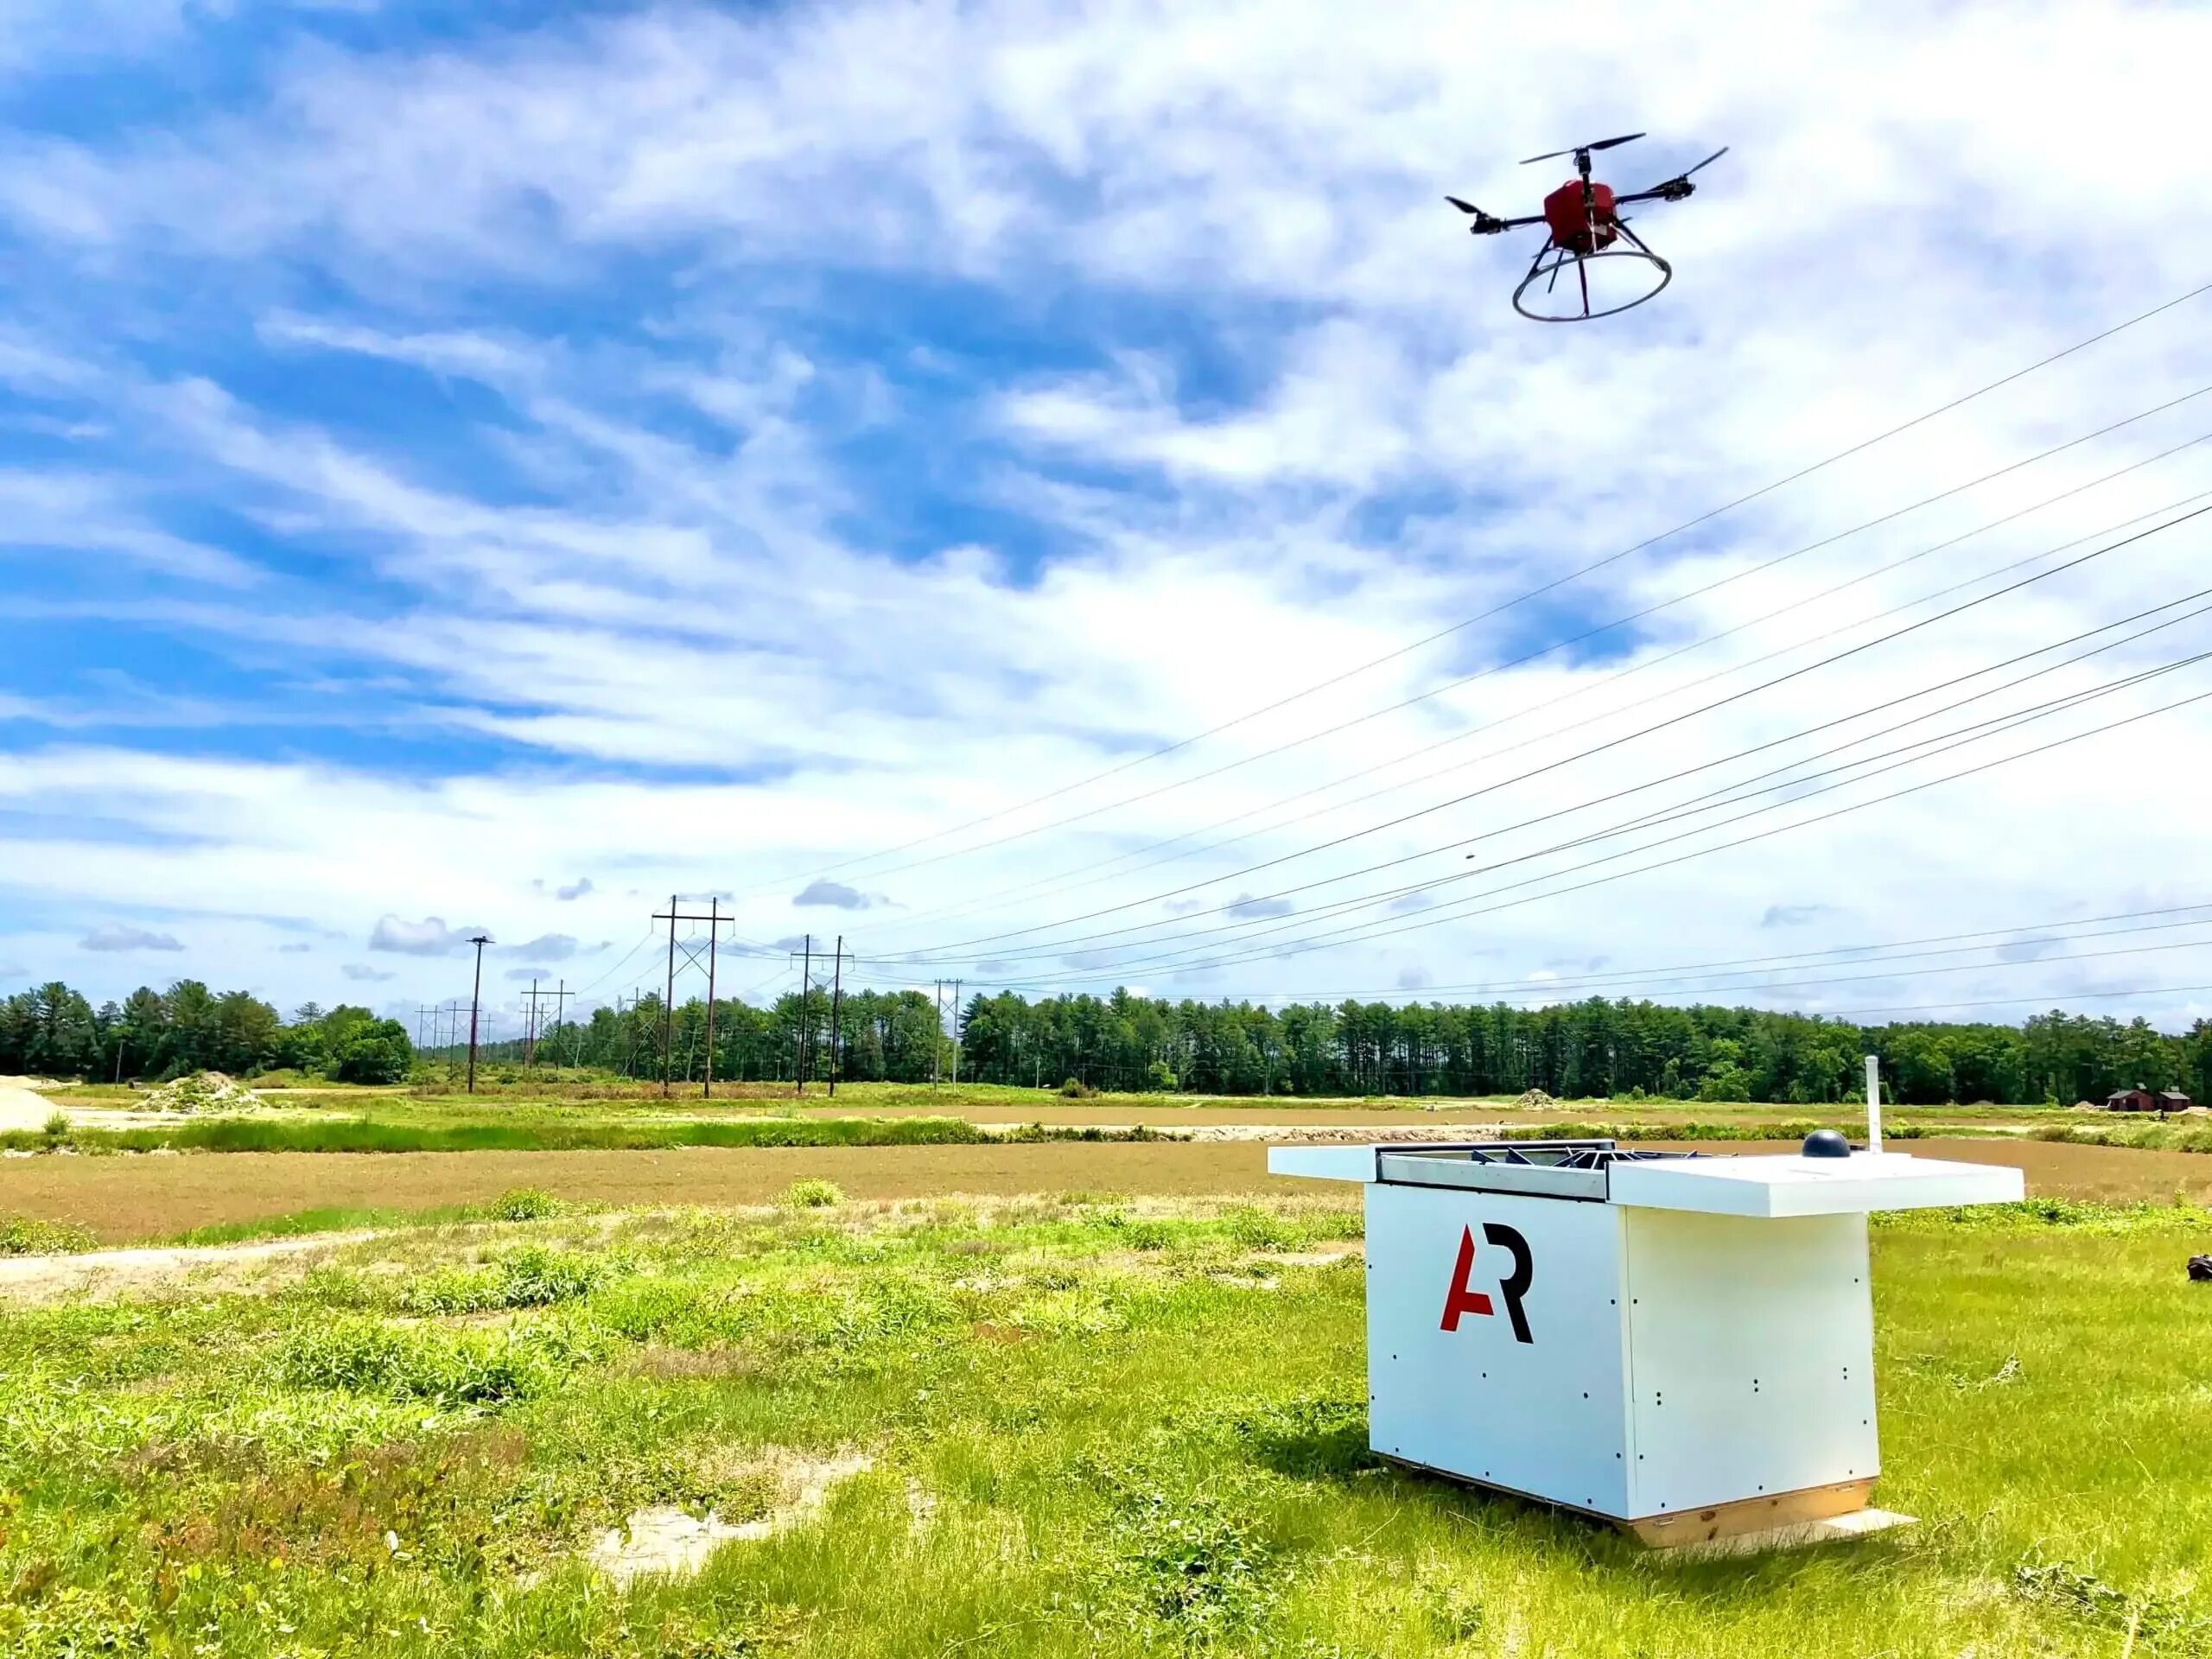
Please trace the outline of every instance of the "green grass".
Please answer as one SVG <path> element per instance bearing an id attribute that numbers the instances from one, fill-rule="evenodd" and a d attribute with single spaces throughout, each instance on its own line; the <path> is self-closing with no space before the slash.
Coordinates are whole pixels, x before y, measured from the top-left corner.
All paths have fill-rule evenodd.
<path id="1" fill-rule="evenodd" d="M 533 1189 L 515 1189 L 485 1205 L 442 1206 L 414 1211 L 378 1207 L 317 1207 L 264 1217 L 204 1225 L 189 1230 L 167 1242 L 185 1246 L 207 1247 L 261 1240 L 405 1227 L 435 1226 L 479 1221 L 528 1222 L 578 1211 L 581 1206 Z M 78 1249 L 93 1248 L 88 1240 Z"/>
<path id="2" fill-rule="evenodd" d="M 1859 1545 L 1745 1560 L 1679 1561 L 1569 1517 L 1378 1465 L 1365 1452 L 1361 1268 L 1282 1260 L 1358 1232 L 1357 1212 L 1314 1200 L 1267 1206 L 1024 1200 L 628 1215 L 537 1212 L 530 1219 L 404 1227 L 305 1267 L 271 1262 L 262 1287 L 0 1312 L 0 1651 L 36 1659 L 96 1653 L 306 1656 L 1168 1655 L 1368 1656 L 2167 1656 L 2212 1654 L 2212 1293 L 2185 1282 L 2181 1261 L 2212 1239 L 2203 1211 L 2047 1204 L 1897 1219 L 1875 1233 L 1885 1478 L 1877 1497 L 1922 1523 Z M 776 1512 L 778 1467 L 855 1452 L 874 1461 L 776 1536 L 726 1546 L 696 1577 L 613 1586 L 585 1559 L 600 1533 L 647 1504 L 747 1520 Z"/>
<path id="3" fill-rule="evenodd" d="M 2182 1121 L 2056 1124 L 2040 1127 L 2034 1132 L 2037 1139 L 2053 1142 L 2212 1154 L 2212 1127 L 2200 1118 Z"/>
<path id="4" fill-rule="evenodd" d="M 76 1130 L 70 1138 L 76 1152 L 89 1154 L 156 1151 L 371 1153 L 664 1149 L 687 1147 L 798 1147 L 963 1144 L 994 1141 L 1109 1141 L 1173 1139 L 1173 1132 L 1026 1124 L 995 1134 L 960 1118 L 761 1117 L 702 1121 L 541 1114 L 442 1121 L 432 1118 L 320 1116 L 304 1112 L 294 1115 L 213 1116 L 156 1127 Z M 54 1150 L 46 1137 L 26 1130 L 0 1135 L 0 1145 L 26 1152 Z"/>

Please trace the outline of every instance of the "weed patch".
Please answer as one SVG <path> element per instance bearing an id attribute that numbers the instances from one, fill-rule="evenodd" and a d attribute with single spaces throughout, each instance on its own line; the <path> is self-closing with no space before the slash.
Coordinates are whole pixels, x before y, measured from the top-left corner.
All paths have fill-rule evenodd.
<path id="1" fill-rule="evenodd" d="M 276 1356 L 276 1376 L 283 1387 L 423 1400 L 447 1408 L 495 1407 L 550 1392 L 585 1352 L 584 1346 L 543 1331 L 452 1331 L 436 1327 L 398 1328 L 377 1319 L 350 1318 L 296 1329 L 284 1338 Z"/>
<path id="2" fill-rule="evenodd" d="M 0 1255 L 13 1256 L 77 1254 L 97 1249 L 97 1241 L 90 1230 L 70 1224 L 17 1217 L 0 1218 Z"/>

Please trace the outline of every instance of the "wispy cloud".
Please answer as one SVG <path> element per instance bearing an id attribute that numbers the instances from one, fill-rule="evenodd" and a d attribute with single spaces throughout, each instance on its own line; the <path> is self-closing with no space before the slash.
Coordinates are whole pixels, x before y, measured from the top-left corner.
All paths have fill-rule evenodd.
<path id="1" fill-rule="evenodd" d="M 792 905 L 799 906 L 821 906 L 849 911 L 867 910 L 887 902 L 881 895 L 867 893 L 848 885 L 824 878 L 819 878 L 810 882 L 791 899 Z"/>
<path id="2" fill-rule="evenodd" d="M 485 931 L 476 927 L 449 928 L 442 918 L 432 916 L 417 922 L 409 922 L 392 913 L 379 918 L 368 939 L 368 950 L 427 957 L 448 955 L 469 949 L 473 938 Z"/>
<path id="3" fill-rule="evenodd" d="M 1736 753 L 2185 591 L 2202 547 L 2146 542 L 2094 583 L 2054 584 L 1541 777 L 1514 774 L 1750 683 L 1759 658 L 1872 632 L 1871 617 L 2206 484 L 2201 453 L 1887 574 L 1878 567 L 2196 431 L 2188 410 L 1752 578 L 1747 566 L 2183 389 L 2195 311 L 2082 354 L 1857 460 L 1503 611 L 1508 601 L 1999 374 L 2202 278 L 2212 242 L 2155 168 L 2115 174 L 2085 136 L 2115 128 L 2185 155 L 2212 13 L 2101 6 L 2025 30 L 1989 0 L 1916 13 L 1747 8 L 1622 15 L 1597 37 L 1545 13 L 1486 19 L 1420 5 L 1346 32 L 1309 0 L 1145 14 L 976 6 L 540 8 L 454 35 L 395 8 L 370 32 L 264 4 L 248 29 L 203 6 L 34 3 L 1 25 L 0 222 L 20 254 L 0 344 L 0 760 L 7 954 L 42 962 L 76 936 L 14 913 L 90 902 L 185 932 L 214 982 L 265 975 L 268 935 L 251 922 L 170 920 L 181 891 L 238 914 L 281 904 L 459 975 L 467 931 L 425 912 L 502 917 L 540 965 L 645 927 L 652 893 L 729 891 L 743 938 L 784 939 L 792 906 L 831 912 L 873 951 L 1100 989 L 1133 974 L 1237 993 L 1390 985 L 1412 955 L 1448 983 L 1478 960 L 1664 962 L 1828 940 L 1840 916 L 1903 936 L 2056 915 L 2110 859 L 2099 814 L 2054 812 L 2032 766 L 1586 891 L 1545 846 L 1611 822 L 1588 798 Z M 1733 140 L 1694 201 L 1647 218 L 1678 277 L 1658 303 L 1586 330 L 1535 331 L 1504 308 L 1520 250 L 1463 235 L 1440 191 L 1525 207 L 1546 183 L 1512 161 L 1558 138 L 1559 85 L 1665 83 L 1666 127 L 1613 156 L 1633 185 Z M 2171 760 L 2212 738 L 2200 709 L 2082 750 L 2094 774 L 2171 779 L 2171 811 L 2133 827 L 2126 884 L 2188 887 L 2207 786 Z M 1184 938 L 1282 923 L 1224 968 Z M 304 992 L 344 990 L 337 950 L 287 956 Z M 1465 834 L 1522 862 L 1493 879 L 1440 846 Z M 1307 935 L 1371 922 L 1415 931 L 1304 950 Z M 1451 876 L 1454 884 L 1322 913 L 1350 895 Z M 1155 762 L 1146 751 L 1297 697 Z M 120 87 L 111 105 L 73 95 L 87 73 Z M 128 961 L 74 958 L 128 988 Z M 1805 65 L 1783 96 L 1758 65 Z M 1642 621 L 1529 655 L 1630 613 Z"/>
<path id="4" fill-rule="evenodd" d="M 79 940 L 79 949 L 93 952 L 182 951 L 186 946 L 173 935 L 125 925 L 106 925 L 92 930 Z"/>
<path id="5" fill-rule="evenodd" d="M 340 971 L 347 980 L 359 982 L 387 982 L 397 976 L 395 973 L 378 969 L 365 964 L 348 963 L 343 965 Z"/>

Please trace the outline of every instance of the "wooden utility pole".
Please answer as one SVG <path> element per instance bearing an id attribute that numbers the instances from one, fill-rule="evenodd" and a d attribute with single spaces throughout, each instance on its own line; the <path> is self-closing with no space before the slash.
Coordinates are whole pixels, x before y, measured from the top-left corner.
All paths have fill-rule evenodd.
<path id="1" fill-rule="evenodd" d="M 932 1045 L 931 1084 L 933 1088 L 938 1085 L 940 1067 L 940 1053 L 944 1033 L 943 1007 L 943 982 L 941 978 L 935 981 L 936 1026 L 939 1040 Z"/>
<path id="2" fill-rule="evenodd" d="M 718 896 L 710 896 L 708 985 L 706 1018 L 706 1051 L 702 1098 L 711 1098 L 715 1049 L 716 948 L 719 931 Z"/>
<path id="3" fill-rule="evenodd" d="M 481 962 L 483 948 L 491 942 L 488 935 L 480 934 L 468 941 L 475 947 L 474 980 L 470 1007 L 470 1027 L 467 1091 L 471 1094 L 474 1092 L 478 1047 L 479 1018 L 480 1005 Z"/>
<path id="4" fill-rule="evenodd" d="M 802 988 L 800 995 L 798 1049 L 797 1065 L 796 1096 L 803 1098 L 810 1050 L 810 995 L 812 988 L 810 976 L 810 931 L 803 938 Z"/>
<path id="5" fill-rule="evenodd" d="M 961 997 L 963 981 L 956 979 L 955 982 L 951 1084 L 957 1089 L 958 1081 L 961 1049 L 963 1009 Z"/>
<path id="6" fill-rule="evenodd" d="M 676 927 L 678 895 L 672 893 L 668 914 L 669 933 L 666 988 L 664 1005 L 663 1033 L 663 1092 L 665 1097 L 671 1091 L 671 1077 L 672 1065 L 672 1020 L 674 965 L 676 944 Z"/>
<path id="7" fill-rule="evenodd" d="M 709 913 L 682 912 L 678 907 L 682 894 L 671 894 L 670 911 L 664 915 L 656 912 L 652 919 L 669 921 L 668 965 L 663 1026 L 663 1095 L 670 1094 L 672 1074 L 672 1039 L 673 990 L 677 954 L 679 948 L 676 936 L 677 921 L 707 922 L 710 927 L 706 946 L 709 987 L 707 1020 L 708 1047 L 705 1074 L 707 1091 L 711 1092 L 713 1055 L 712 1050 L 715 955 L 721 918 L 717 895 Z M 682 947 L 688 965 L 697 967 L 698 949 L 687 943 Z"/>
<path id="8" fill-rule="evenodd" d="M 840 1021 L 842 984 L 842 934 L 836 937 L 830 1036 L 831 1053 L 829 1095 L 834 1099 L 842 1069 L 842 1047 Z"/>

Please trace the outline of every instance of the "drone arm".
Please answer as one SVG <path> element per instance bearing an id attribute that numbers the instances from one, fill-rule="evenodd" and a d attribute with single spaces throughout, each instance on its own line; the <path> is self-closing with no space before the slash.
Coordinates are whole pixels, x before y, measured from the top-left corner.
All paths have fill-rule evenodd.
<path id="1" fill-rule="evenodd" d="M 1645 191 L 1618 195 L 1615 200 L 1618 206 L 1651 200 L 1675 201 L 1683 200 L 1694 194 L 1696 187 L 1685 177 L 1669 181 Z"/>

